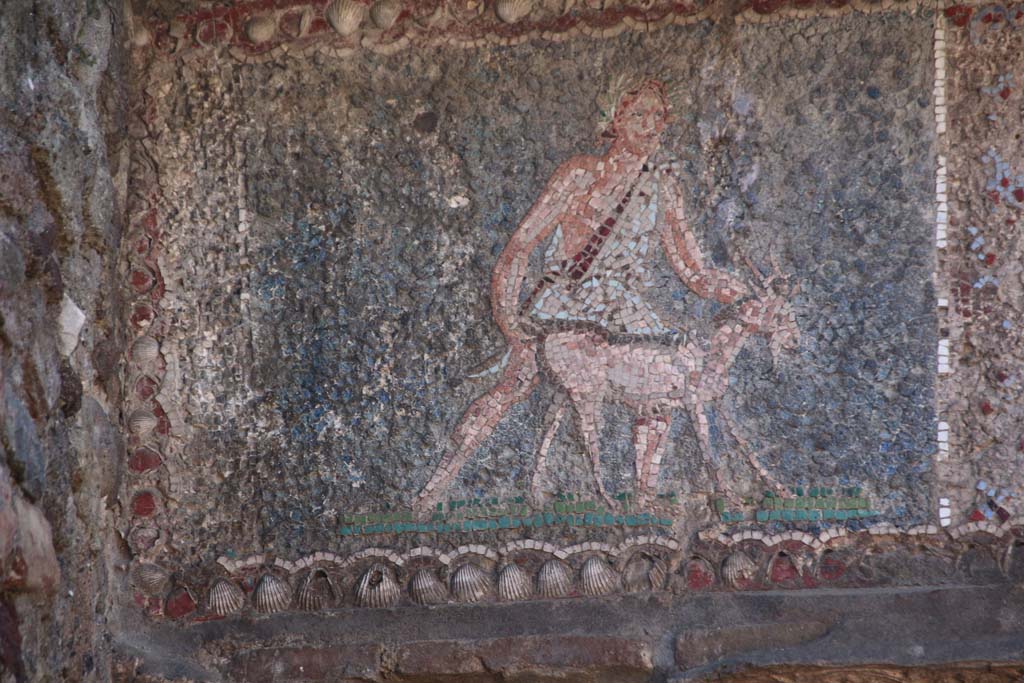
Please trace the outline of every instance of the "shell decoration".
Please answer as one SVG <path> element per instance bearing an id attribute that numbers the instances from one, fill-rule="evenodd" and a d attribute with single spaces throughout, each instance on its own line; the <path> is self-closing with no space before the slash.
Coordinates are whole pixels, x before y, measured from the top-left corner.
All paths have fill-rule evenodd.
<path id="1" fill-rule="evenodd" d="M 652 590 L 664 590 L 668 576 L 668 571 L 665 563 L 660 559 L 653 559 L 648 575 Z"/>
<path id="2" fill-rule="evenodd" d="M 298 30 L 298 37 L 305 37 L 309 32 L 312 26 L 314 18 L 314 13 L 312 9 L 307 7 L 304 10 L 300 19 L 300 22 Z"/>
<path id="3" fill-rule="evenodd" d="M 451 576 L 451 591 L 457 600 L 464 602 L 477 602 L 487 594 L 490 588 L 490 577 L 476 565 L 470 563 L 460 566 Z"/>
<path id="4" fill-rule="evenodd" d="M 551 559 L 544 563 L 538 573 L 537 580 L 537 593 L 544 598 L 554 598 L 566 596 L 573 590 L 572 574 L 568 566 L 559 559 Z"/>
<path id="5" fill-rule="evenodd" d="M 128 420 L 130 430 L 138 436 L 143 437 L 147 435 L 155 429 L 159 423 L 158 419 L 151 411 L 144 409 L 139 409 L 132 412 Z"/>
<path id="6" fill-rule="evenodd" d="M 245 600 L 243 591 L 235 582 L 220 577 L 212 586 L 208 595 L 208 607 L 211 612 L 220 616 L 226 616 L 240 611 L 244 605 Z"/>
<path id="7" fill-rule="evenodd" d="M 146 26 L 137 20 L 132 24 L 131 37 L 131 42 L 134 47 L 141 48 L 148 46 L 152 40 L 152 35 L 147 26 Z"/>
<path id="8" fill-rule="evenodd" d="M 523 568 L 513 562 L 504 566 L 498 574 L 498 594 L 501 600 L 508 601 L 516 601 L 529 599 L 532 595 L 533 591 L 531 578 Z"/>
<path id="9" fill-rule="evenodd" d="M 421 569 L 412 578 L 409 588 L 410 596 L 415 603 L 422 605 L 440 604 L 446 602 L 448 597 L 448 592 L 446 587 L 433 570 L 429 569 Z"/>
<path id="10" fill-rule="evenodd" d="M 302 584 L 298 594 L 298 605 L 300 609 L 308 611 L 317 611 L 331 606 L 336 599 L 336 594 L 333 584 L 324 569 L 317 569 L 308 574 Z"/>
<path id="11" fill-rule="evenodd" d="M 741 551 L 736 551 L 728 556 L 723 563 L 722 568 L 722 574 L 723 578 L 728 585 L 734 588 L 738 587 L 740 582 L 753 580 L 757 569 L 755 564 L 748 555 Z"/>
<path id="12" fill-rule="evenodd" d="M 504 22 L 513 25 L 528 15 L 533 8 L 534 0 L 497 0 L 495 7 L 496 15 Z"/>
<path id="13" fill-rule="evenodd" d="M 154 564 L 145 563 L 137 565 L 132 573 L 132 579 L 136 586 L 142 590 L 145 594 L 152 596 L 165 595 L 170 578 L 170 573 L 166 570 L 159 566 Z"/>
<path id="14" fill-rule="evenodd" d="M 246 35 L 251 42 L 255 44 L 261 44 L 269 41 L 274 37 L 277 27 L 276 20 L 272 17 L 264 15 L 252 18 L 247 23 L 245 27 Z"/>
<path id="15" fill-rule="evenodd" d="M 378 608 L 392 607 L 397 604 L 401 596 L 401 590 L 390 569 L 382 564 L 373 564 L 362 576 L 356 586 L 356 599 L 358 604 L 363 607 Z"/>
<path id="16" fill-rule="evenodd" d="M 664 564 L 661 560 L 650 556 L 645 553 L 639 553 L 628 562 L 623 572 L 626 590 L 630 592 L 640 592 L 652 590 L 661 590 L 664 586 L 668 573 Z"/>
<path id="17" fill-rule="evenodd" d="M 145 335 L 140 337 L 133 343 L 131 352 L 133 360 L 139 364 L 145 364 L 155 361 L 159 355 L 159 342 L 151 336 Z"/>
<path id="18" fill-rule="evenodd" d="M 588 595 L 605 595 L 613 592 L 621 587 L 621 578 L 603 558 L 596 556 L 592 556 L 583 565 L 580 572 L 580 581 L 583 592 Z"/>
<path id="19" fill-rule="evenodd" d="M 342 36 L 348 36 L 354 33 L 360 26 L 364 18 L 366 10 L 365 6 L 353 0 L 334 0 L 327 7 L 325 11 L 325 17 L 337 33 Z"/>
<path id="20" fill-rule="evenodd" d="M 402 10 L 401 4 L 396 0 L 379 0 L 370 8 L 370 17 L 374 25 L 378 28 L 385 31 L 391 28 L 395 23 Z"/>
<path id="21" fill-rule="evenodd" d="M 264 574 L 259 581 L 253 592 L 253 602 L 257 610 L 264 613 L 273 613 L 283 611 L 289 607 L 291 590 L 286 582 L 273 574 Z"/>

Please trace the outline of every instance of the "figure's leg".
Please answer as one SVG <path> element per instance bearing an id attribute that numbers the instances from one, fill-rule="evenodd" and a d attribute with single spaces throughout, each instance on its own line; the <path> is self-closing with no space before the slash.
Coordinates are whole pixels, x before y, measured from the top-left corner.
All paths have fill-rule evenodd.
<path id="1" fill-rule="evenodd" d="M 416 506 L 424 510 L 432 506 L 468 459 L 493 432 L 501 420 L 511 407 L 525 399 L 539 380 L 535 346 L 526 346 L 514 350 L 498 384 L 485 394 L 476 399 L 464 413 L 451 438 L 451 443 L 437 468 L 417 498 Z"/>
<path id="2" fill-rule="evenodd" d="M 552 443 L 561 426 L 569 398 L 560 392 L 555 397 L 554 401 L 545 419 L 547 426 L 539 449 L 531 487 L 531 494 L 535 504 L 540 505 L 541 501 L 540 488 L 546 464 L 546 459 Z"/>
<path id="3" fill-rule="evenodd" d="M 605 489 L 601 473 L 600 458 L 600 435 L 603 428 L 603 417 L 601 413 L 603 402 L 603 397 L 592 395 L 582 395 L 573 394 L 572 398 L 578 415 L 579 427 L 584 443 L 590 457 L 592 470 L 598 492 L 611 508 L 615 505 Z"/>
<path id="4" fill-rule="evenodd" d="M 739 500 L 725 485 L 723 467 L 723 463 L 714 461 L 711 450 L 709 423 L 704 409 L 698 406 L 693 409 L 691 413 L 701 447 L 702 454 L 715 489 L 714 493 L 717 498 L 722 498 L 734 505 L 739 505 Z"/>
<path id="5" fill-rule="evenodd" d="M 724 489 L 721 470 L 720 466 L 715 464 L 711 454 L 709 422 L 702 406 L 694 406 L 690 412 L 694 428 L 697 433 L 701 452 L 707 470 L 715 488 L 715 494 L 720 495 L 724 494 Z"/>
<path id="6" fill-rule="evenodd" d="M 636 455 L 636 484 L 638 500 L 641 504 L 647 502 L 650 492 L 656 488 L 661 462 L 667 443 L 666 437 L 671 427 L 671 413 L 647 417 L 640 417 L 634 422 L 633 439 Z"/>

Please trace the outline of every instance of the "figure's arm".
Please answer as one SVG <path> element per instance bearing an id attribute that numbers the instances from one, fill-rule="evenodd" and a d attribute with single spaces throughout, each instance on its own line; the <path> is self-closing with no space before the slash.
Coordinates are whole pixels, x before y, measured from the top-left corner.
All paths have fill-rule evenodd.
<path id="1" fill-rule="evenodd" d="M 664 209 L 663 217 L 659 230 L 662 244 L 667 257 L 674 270 L 687 287 L 702 298 L 711 298 L 727 305 L 751 293 L 747 285 L 729 272 L 706 265 L 700 246 L 685 220 L 682 194 L 675 180 L 667 174 L 662 174 L 660 181 L 660 188 Z"/>
<path id="2" fill-rule="evenodd" d="M 504 336 L 512 341 L 528 336 L 521 328 L 519 317 L 519 297 L 527 272 L 529 258 L 534 249 L 554 231 L 559 217 L 563 214 L 578 179 L 578 172 L 587 172 L 581 159 L 574 158 L 561 165 L 549 181 L 545 189 L 513 233 L 500 255 L 492 273 L 491 298 L 493 316 Z"/>

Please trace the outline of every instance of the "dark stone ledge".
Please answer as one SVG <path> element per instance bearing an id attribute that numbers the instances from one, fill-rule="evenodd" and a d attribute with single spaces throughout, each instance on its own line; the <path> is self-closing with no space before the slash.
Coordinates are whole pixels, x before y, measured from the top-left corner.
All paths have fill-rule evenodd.
<path id="1" fill-rule="evenodd" d="M 966 587 L 785 591 L 703 594 L 674 597 L 666 593 L 511 604 L 353 610 L 217 620 L 181 625 L 141 622 L 121 634 L 118 644 L 124 659 L 134 660 L 134 675 L 178 680 L 523 681 L 683 681 L 716 678 L 747 667 L 882 664 L 897 667 L 920 667 L 967 662 L 1024 663 L 1024 589 L 1011 584 Z"/>

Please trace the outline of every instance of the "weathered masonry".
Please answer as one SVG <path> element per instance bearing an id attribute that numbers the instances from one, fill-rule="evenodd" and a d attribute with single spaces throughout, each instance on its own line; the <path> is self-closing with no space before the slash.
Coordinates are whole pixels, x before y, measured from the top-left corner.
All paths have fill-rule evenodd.
<path id="1" fill-rule="evenodd" d="M 6 455 L 0 480 L 0 663 L 10 680 L 237 681 L 1024 681 L 1024 278 L 1024 93 L 1024 6 L 935 2 L 776 0 L 177 0 L 54 2 L 15 0 L 0 18 L 3 111 L 0 129 L 0 442 Z"/>

